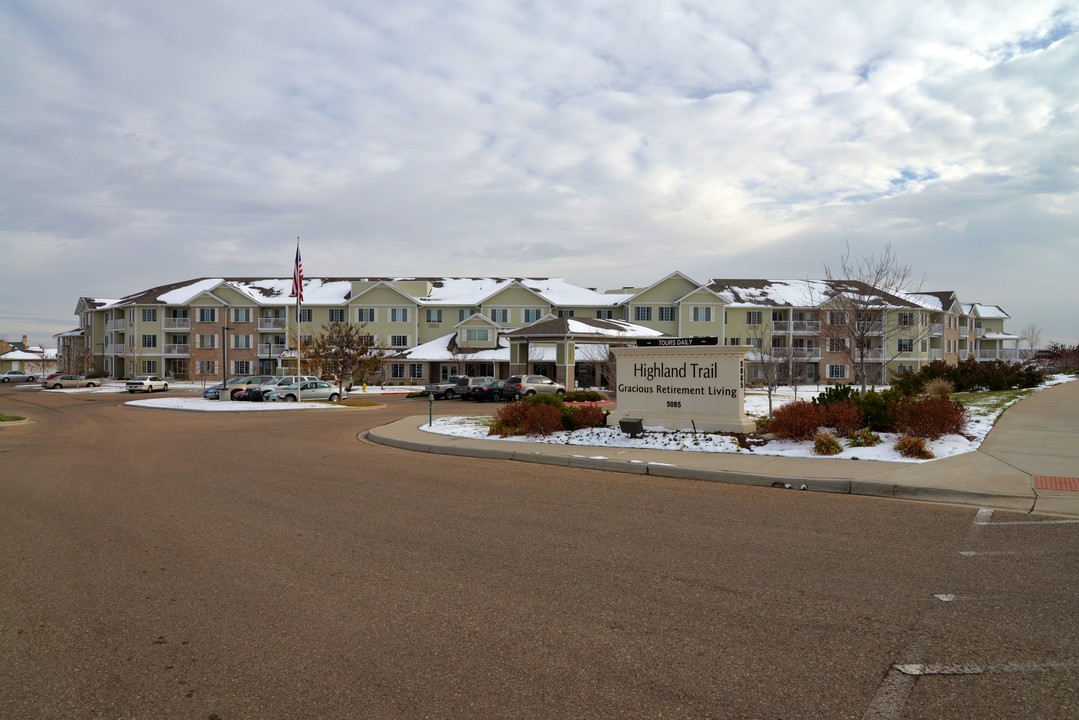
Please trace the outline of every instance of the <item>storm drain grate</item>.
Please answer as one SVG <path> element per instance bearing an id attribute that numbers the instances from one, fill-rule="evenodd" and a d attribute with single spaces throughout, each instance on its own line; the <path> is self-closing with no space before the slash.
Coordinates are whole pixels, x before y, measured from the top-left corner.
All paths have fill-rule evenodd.
<path id="1" fill-rule="evenodd" d="M 1079 478 L 1073 477 L 1047 476 L 1034 476 L 1034 489 L 1073 491 L 1079 491 Z"/>

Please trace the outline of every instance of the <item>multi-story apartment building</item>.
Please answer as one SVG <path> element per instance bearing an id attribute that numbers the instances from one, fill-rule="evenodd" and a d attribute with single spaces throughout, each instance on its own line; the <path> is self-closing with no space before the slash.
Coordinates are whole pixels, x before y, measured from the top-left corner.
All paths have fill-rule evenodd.
<path id="1" fill-rule="evenodd" d="M 672 336 L 716 336 L 725 345 L 749 345 L 750 379 L 768 357 L 783 354 L 810 380 L 836 383 L 855 382 L 859 369 L 871 368 L 870 382 L 886 382 L 890 372 L 940 359 L 953 364 L 971 355 L 980 359 L 1014 359 L 1018 338 L 1004 332 L 1005 313 L 996 306 L 960 303 L 954 292 L 896 295 L 865 286 L 824 281 L 712 280 L 702 284 L 677 271 L 646 287 L 602 292 L 550 278 L 307 278 L 304 287 L 305 301 L 297 315 L 288 278 L 204 278 L 153 288 L 117 299 L 80 298 L 76 311 L 81 327 L 62 336 L 69 347 L 78 336 L 89 368 L 117 378 L 147 372 L 197 380 L 232 375 L 281 373 L 295 365 L 296 345 L 307 343 L 330 322 L 356 323 L 386 353 L 382 380 L 418 384 L 456 374 L 500 375 L 524 371 L 545 374 L 568 384 L 591 375 L 583 366 L 618 340 L 657 332 Z M 560 341 L 547 335 L 528 344 L 528 327 L 540 324 L 549 332 L 552 319 L 563 319 L 567 336 Z M 843 302 L 846 297 L 873 298 L 871 303 L 856 306 Z"/>

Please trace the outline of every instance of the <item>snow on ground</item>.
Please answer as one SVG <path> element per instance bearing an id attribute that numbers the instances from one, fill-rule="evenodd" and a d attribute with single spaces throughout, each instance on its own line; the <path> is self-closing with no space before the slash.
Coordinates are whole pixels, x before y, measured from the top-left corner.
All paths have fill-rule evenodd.
<path id="1" fill-rule="evenodd" d="M 563 445 L 672 450 L 690 452 L 753 453 L 759 455 L 812 458 L 822 458 L 812 452 L 812 442 L 772 441 L 751 451 L 739 446 L 733 438 L 725 435 L 672 431 L 645 426 L 646 434 L 639 438 L 631 438 L 616 428 L 605 427 L 554 433 L 548 436 L 502 437 L 488 435 L 488 416 L 437 417 L 431 425 L 424 424 L 420 429 L 429 432 L 471 438 Z M 947 435 L 935 441 L 927 441 L 927 446 L 938 459 L 973 451 L 979 447 L 1003 409 L 987 410 L 971 402 L 967 405 L 969 418 L 965 436 Z M 897 435 L 881 432 L 882 443 L 874 447 L 848 448 L 830 458 L 904 462 L 927 462 L 904 457 L 893 449 Z M 748 391 L 745 401 L 746 414 L 753 416 L 766 416 L 768 411 L 767 395 L 758 391 Z M 795 394 L 792 388 L 782 388 L 772 396 L 773 408 L 794 400 Z M 1075 380 L 1074 376 L 1053 376 L 1038 390 L 1063 382 Z M 803 388 L 798 391 L 798 399 L 807 400 L 817 394 Z"/>

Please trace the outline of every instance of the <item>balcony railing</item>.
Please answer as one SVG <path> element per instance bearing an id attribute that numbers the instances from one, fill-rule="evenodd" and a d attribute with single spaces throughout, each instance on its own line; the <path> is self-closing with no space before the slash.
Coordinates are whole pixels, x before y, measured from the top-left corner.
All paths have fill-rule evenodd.
<path id="1" fill-rule="evenodd" d="M 787 321 L 772 321 L 772 333 L 788 333 L 790 330 L 790 323 Z"/>
<path id="2" fill-rule="evenodd" d="M 879 334 L 883 332 L 883 324 L 879 321 L 859 321 L 857 324 L 857 330 L 859 333 L 872 334 Z"/>
<path id="3" fill-rule="evenodd" d="M 190 344 L 166 344 L 164 347 L 164 355 L 181 355 L 185 356 L 190 354 Z"/>
<path id="4" fill-rule="evenodd" d="M 164 317 L 162 323 L 163 330 L 188 330 L 191 326 L 191 322 L 190 318 L 184 317 Z"/>
<path id="5" fill-rule="evenodd" d="M 257 350 L 259 357 L 279 357 L 287 348 L 286 344 L 270 343 L 261 343 L 257 346 Z"/>
<path id="6" fill-rule="evenodd" d="M 792 321 L 792 331 L 797 334 L 816 334 L 820 333 L 821 325 L 820 321 L 814 320 L 809 321 Z"/>
<path id="7" fill-rule="evenodd" d="M 262 331 L 285 330 L 287 319 L 283 318 L 263 317 L 258 317 L 257 329 Z"/>
<path id="8" fill-rule="evenodd" d="M 808 348 L 791 348 L 790 355 L 792 359 L 808 361 L 819 361 L 821 358 L 821 348 L 817 347 L 810 347 Z"/>
<path id="9" fill-rule="evenodd" d="M 1002 349 L 998 350 L 978 350 L 977 357 L 978 360 L 994 360 L 998 359 L 1015 362 L 1019 360 L 1019 353 L 1013 349 Z"/>
<path id="10" fill-rule="evenodd" d="M 120 354 L 124 353 L 125 346 L 122 344 L 104 344 L 104 354 Z"/>
<path id="11" fill-rule="evenodd" d="M 113 320 L 108 323 L 108 331 L 125 331 L 127 326 L 126 325 L 126 321 L 122 319 L 118 320 Z"/>
<path id="12" fill-rule="evenodd" d="M 929 360 L 939 360 L 943 359 L 943 350 L 939 349 L 929 349 Z"/>
<path id="13" fill-rule="evenodd" d="M 859 359 L 875 361 L 884 359 L 883 351 L 879 349 L 865 349 L 867 350 L 862 350 L 855 353 L 855 357 Z"/>
<path id="14" fill-rule="evenodd" d="M 930 335 L 941 335 L 943 332 L 943 325 L 939 323 L 935 323 L 930 325 Z"/>

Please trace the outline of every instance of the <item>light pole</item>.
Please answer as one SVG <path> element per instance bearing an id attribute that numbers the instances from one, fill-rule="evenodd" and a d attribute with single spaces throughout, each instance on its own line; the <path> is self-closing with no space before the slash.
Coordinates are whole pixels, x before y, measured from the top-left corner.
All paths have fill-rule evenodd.
<path id="1" fill-rule="evenodd" d="M 225 325 L 221 327 L 222 335 L 222 371 L 223 375 L 222 392 L 224 392 L 226 388 L 228 378 L 227 363 L 227 331 L 233 329 L 229 326 Z"/>

